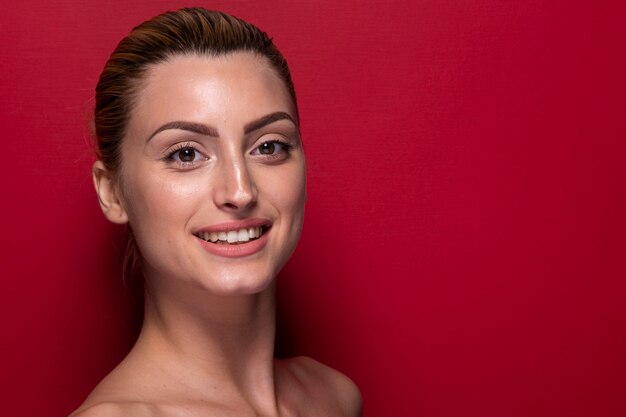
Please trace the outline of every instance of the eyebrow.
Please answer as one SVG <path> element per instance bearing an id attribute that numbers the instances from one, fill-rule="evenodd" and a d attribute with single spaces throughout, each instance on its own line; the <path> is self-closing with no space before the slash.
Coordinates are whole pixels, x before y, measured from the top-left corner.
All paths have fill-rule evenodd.
<path id="1" fill-rule="evenodd" d="M 217 130 L 215 127 L 199 123 L 183 121 L 173 121 L 165 124 L 160 127 L 149 136 L 148 141 L 156 135 L 161 132 L 165 130 L 174 129 L 184 130 L 208 136 L 218 137 L 219 135 Z"/>
<path id="2" fill-rule="evenodd" d="M 244 133 L 248 134 L 254 131 L 262 128 L 276 121 L 285 119 L 291 121 L 297 128 L 297 124 L 295 121 L 288 113 L 284 112 L 275 112 L 248 123 L 244 127 Z"/>
<path id="3" fill-rule="evenodd" d="M 194 122 L 180 121 L 173 121 L 165 124 L 160 127 L 149 136 L 148 141 L 149 141 L 156 135 L 164 130 L 175 129 L 184 130 L 208 136 L 219 137 L 218 129 L 212 126 Z M 264 127 L 279 120 L 288 120 L 297 126 L 297 124 L 293 118 L 286 112 L 274 112 L 248 123 L 244 127 L 244 133 L 247 134 Z"/>

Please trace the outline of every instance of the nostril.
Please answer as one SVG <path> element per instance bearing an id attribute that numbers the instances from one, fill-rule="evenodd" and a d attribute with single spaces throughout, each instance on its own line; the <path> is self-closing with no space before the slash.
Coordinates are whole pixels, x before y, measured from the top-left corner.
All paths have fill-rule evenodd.
<path id="1" fill-rule="evenodd" d="M 246 176 L 236 175 L 233 177 L 226 177 L 223 186 L 215 189 L 214 198 L 215 204 L 225 210 L 234 211 L 238 211 L 250 209 L 252 207 L 256 204 L 257 195 L 256 190 L 251 180 Z"/>

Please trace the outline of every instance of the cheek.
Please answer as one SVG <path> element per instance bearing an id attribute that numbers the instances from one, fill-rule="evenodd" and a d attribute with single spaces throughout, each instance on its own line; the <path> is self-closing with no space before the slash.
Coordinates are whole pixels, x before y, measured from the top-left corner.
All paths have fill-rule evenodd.
<path id="1" fill-rule="evenodd" d="M 304 218 L 304 208 L 306 197 L 306 171 L 303 163 L 300 165 L 295 165 L 290 169 L 273 176 L 273 178 L 265 184 L 267 192 L 265 194 L 269 203 L 278 211 L 280 220 L 283 238 L 281 240 L 284 245 L 282 249 L 282 257 L 288 257 L 293 251 L 300 237 Z"/>
<path id="2" fill-rule="evenodd" d="M 187 239 L 189 220 L 198 210 L 199 196 L 206 193 L 198 181 L 194 181 L 175 179 L 170 176 L 161 176 L 157 173 L 148 173 L 133 183 L 128 185 L 125 191 L 129 222 L 144 262 L 155 270 L 164 271 L 171 274 L 183 269 L 191 260 L 186 257 L 190 252 L 186 246 L 189 243 Z M 167 255 L 172 253 L 179 254 L 174 258 Z"/>
<path id="3" fill-rule="evenodd" d="M 292 218 L 292 222 L 302 218 L 306 193 L 306 176 L 304 167 L 299 165 L 294 165 L 291 169 L 278 172 L 273 172 L 268 177 L 264 179 L 263 190 L 268 199 L 276 209 L 280 211 L 282 217 Z"/>
<path id="4" fill-rule="evenodd" d="M 129 217 L 129 223 L 135 234 L 149 234 L 162 233 L 173 226 L 180 228 L 180 223 L 185 223 L 187 218 L 193 213 L 198 200 L 197 196 L 202 192 L 199 182 L 174 180 L 156 175 L 146 174 L 135 181 L 125 185 L 124 192 L 125 201 Z"/>

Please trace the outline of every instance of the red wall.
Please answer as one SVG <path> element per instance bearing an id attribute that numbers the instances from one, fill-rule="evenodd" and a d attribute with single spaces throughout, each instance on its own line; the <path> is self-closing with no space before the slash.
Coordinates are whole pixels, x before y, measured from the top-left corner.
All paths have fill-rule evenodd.
<path id="1" fill-rule="evenodd" d="M 280 277 L 280 354 L 308 354 L 349 374 L 364 392 L 365 416 L 626 416 L 626 20 L 624 1 L 327 1 L 283 1 L 219 1 L 203 3 L 247 18 L 272 34 L 291 64 L 298 91 L 310 171 L 307 219 L 300 247 Z M 86 125 L 97 76 L 113 46 L 135 24 L 159 12 L 182 5 L 171 1 L 3 1 L 0 28 L 2 162 L 0 334 L 2 416 L 66 415 L 128 350 L 134 332 L 123 301 L 115 248 L 121 231 L 103 220 L 88 176 L 92 157 Z"/>

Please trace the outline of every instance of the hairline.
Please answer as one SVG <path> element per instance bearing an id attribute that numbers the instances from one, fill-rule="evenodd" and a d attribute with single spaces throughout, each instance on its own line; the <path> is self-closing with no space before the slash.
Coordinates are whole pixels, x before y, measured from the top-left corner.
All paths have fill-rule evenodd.
<path id="1" fill-rule="evenodd" d="M 199 51 L 195 50 L 185 51 L 172 51 L 155 61 L 148 63 L 133 78 L 129 89 L 128 102 L 128 107 L 126 110 L 127 119 L 125 125 L 125 130 L 120 139 L 120 145 L 127 141 L 128 133 L 128 129 L 132 118 L 136 108 L 137 99 L 145 87 L 149 80 L 151 72 L 160 65 L 170 63 L 177 58 L 183 57 L 195 57 L 213 59 L 239 54 L 246 54 L 253 55 L 269 69 L 272 74 L 283 86 L 291 103 L 296 128 L 300 130 L 299 114 L 296 99 L 291 93 L 287 84 L 269 58 L 257 50 L 246 48 L 240 48 L 226 51 Z M 120 180 L 123 175 L 124 167 L 123 158 L 120 152 L 117 172 L 112 173 L 119 186 L 123 185 Z"/>

